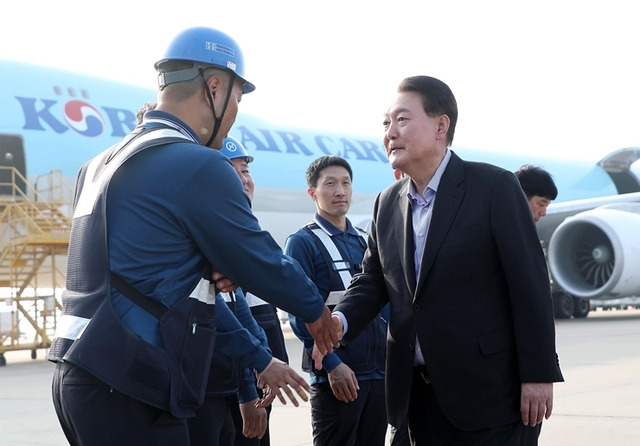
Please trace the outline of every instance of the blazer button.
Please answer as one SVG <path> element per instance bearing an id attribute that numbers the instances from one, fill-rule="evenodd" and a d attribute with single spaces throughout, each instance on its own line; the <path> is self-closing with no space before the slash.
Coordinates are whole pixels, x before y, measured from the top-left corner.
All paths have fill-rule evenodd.
<path id="1" fill-rule="evenodd" d="M 421 309 L 421 305 L 417 304 L 414 304 L 413 307 L 412 306 L 414 312 L 419 312 Z"/>

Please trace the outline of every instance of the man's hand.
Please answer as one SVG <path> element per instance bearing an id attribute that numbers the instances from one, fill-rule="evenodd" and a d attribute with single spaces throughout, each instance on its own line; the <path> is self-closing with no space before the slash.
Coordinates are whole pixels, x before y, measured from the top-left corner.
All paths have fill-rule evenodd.
<path id="1" fill-rule="evenodd" d="M 314 364 L 315 369 L 320 370 L 323 368 L 322 361 L 325 355 L 326 354 L 321 354 L 316 344 L 314 342 L 312 353 L 312 357 Z M 338 339 L 341 339 L 343 335 L 343 323 L 341 318 L 336 315 L 331 315 L 334 330 Z"/>
<path id="2" fill-rule="evenodd" d="M 358 396 L 359 385 L 355 375 L 351 368 L 344 363 L 340 363 L 330 372 L 328 372 L 328 377 L 330 385 L 335 397 L 340 401 L 347 403 L 355 400 Z"/>
<path id="3" fill-rule="evenodd" d="M 314 339 L 316 345 L 321 355 L 325 355 L 331 351 L 332 351 L 332 347 L 339 347 L 338 339 L 329 308 L 325 306 L 323 313 L 316 321 L 306 324 L 308 330 Z"/>
<path id="4" fill-rule="evenodd" d="M 299 404 L 291 389 L 292 388 L 304 402 L 308 401 L 308 396 L 306 392 L 310 392 L 311 388 L 304 378 L 297 374 L 293 369 L 283 362 L 273 357 L 271 361 L 262 372 L 258 373 L 258 387 L 263 388 L 268 385 L 282 403 L 286 405 L 286 400 L 281 392 L 282 389 L 297 408 Z"/>
<path id="5" fill-rule="evenodd" d="M 263 394 L 261 399 L 257 400 L 255 404 L 255 408 L 265 408 L 270 405 L 274 401 L 276 396 L 274 392 L 272 392 L 270 387 L 265 385 L 261 390 Z"/>
<path id="6" fill-rule="evenodd" d="M 340 339 L 344 336 L 344 331 L 343 322 L 340 316 L 333 314 L 332 315 L 332 321 L 334 329 L 335 333 L 336 331 L 336 336 Z"/>
<path id="7" fill-rule="evenodd" d="M 256 398 L 255 400 L 248 402 L 239 404 L 239 407 L 243 423 L 242 434 L 247 438 L 256 438 L 261 439 L 264 435 L 268 426 L 267 415 L 267 411 L 263 408 L 256 407 L 260 400 Z"/>
<path id="8" fill-rule="evenodd" d="M 213 269 L 212 277 L 212 281 L 215 285 L 217 289 L 222 292 L 231 292 L 237 290 L 238 286 L 225 276 L 221 273 L 215 269 Z"/>
<path id="9" fill-rule="evenodd" d="M 523 425 L 534 427 L 543 421 L 543 417 L 547 419 L 551 416 L 553 405 L 553 383 L 521 383 L 521 415 Z"/>

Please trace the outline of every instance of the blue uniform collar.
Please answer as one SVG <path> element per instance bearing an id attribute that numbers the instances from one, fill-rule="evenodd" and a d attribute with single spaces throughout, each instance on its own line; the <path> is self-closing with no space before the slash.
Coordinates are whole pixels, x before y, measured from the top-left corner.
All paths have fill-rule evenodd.
<path id="1" fill-rule="evenodd" d="M 314 222 L 324 231 L 331 236 L 340 234 L 345 233 L 352 235 L 358 236 L 360 235 L 355 229 L 348 218 L 346 218 L 347 230 L 343 231 L 335 226 L 317 213 L 314 216 Z"/>
<path id="2" fill-rule="evenodd" d="M 196 133 L 184 122 L 175 116 L 167 112 L 159 110 L 149 110 L 144 115 L 141 125 L 150 124 L 162 124 L 168 126 L 177 130 L 194 141 L 195 143 L 200 144 L 201 143 Z"/>

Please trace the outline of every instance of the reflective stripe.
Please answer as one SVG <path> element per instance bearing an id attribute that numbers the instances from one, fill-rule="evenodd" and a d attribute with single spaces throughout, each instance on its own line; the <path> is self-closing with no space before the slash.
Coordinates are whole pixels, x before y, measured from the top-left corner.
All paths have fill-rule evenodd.
<path id="1" fill-rule="evenodd" d="M 230 293 L 226 292 L 221 292 L 220 294 L 224 301 L 228 303 L 231 303 L 235 301 L 231 298 L 231 297 Z"/>
<path id="2" fill-rule="evenodd" d="M 347 270 L 350 268 L 350 264 L 348 262 L 342 261 L 335 261 L 335 258 L 333 263 L 335 270 Z"/>
<path id="3" fill-rule="evenodd" d="M 58 320 L 54 338 L 57 337 L 75 340 L 79 338 L 90 321 L 92 319 L 75 316 L 68 314 L 63 314 Z M 210 293 L 209 288 L 210 282 L 202 278 L 194 290 L 188 297 L 196 299 L 206 304 L 213 305 L 215 304 L 215 295 Z"/>
<path id="4" fill-rule="evenodd" d="M 335 269 L 339 274 L 345 289 L 347 288 L 351 280 L 352 276 L 350 272 L 347 268 L 348 263 L 344 261 L 344 260 L 337 247 L 329 235 L 321 228 L 312 229 L 312 231 L 320 240 L 331 256 Z"/>
<path id="5" fill-rule="evenodd" d="M 90 319 L 67 314 L 63 314 L 58 320 L 55 335 L 54 337 L 67 338 L 65 339 L 75 340 L 80 337 L 90 320 Z"/>
<path id="6" fill-rule="evenodd" d="M 254 307 L 264 305 L 269 303 L 267 302 L 255 295 L 251 293 L 248 292 L 244 294 L 249 307 Z"/>
<path id="7" fill-rule="evenodd" d="M 177 137 L 191 141 L 191 139 L 186 137 L 178 131 L 171 129 L 162 129 L 149 132 L 138 137 L 129 145 L 120 150 L 116 147 L 112 150 L 116 153 L 109 153 L 108 159 L 103 156 L 95 157 L 87 167 L 82 188 L 73 216 L 74 219 L 80 217 L 92 214 L 97 200 L 103 184 L 109 180 L 117 168 L 132 155 L 135 153 L 138 148 L 144 145 L 149 141 L 160 138 L 169 137 Z M 101 166 L 106 166 L 97 179 L 95 176 L 97 171 Z"/>
<path id="8" fill-rule="evenodd" d="M 192 292 L 188 297 L 196 299 L 199 301 L 209 305 L 215 305 L 215 288 L 210 281 L 203 278 L 201 278 L 199 282 L 196 286 Z"/>
<path id="9" fill-rule="evenodd" d="M 331 291 L 328 296 L 326 301 L 326 305 L 337 305 L 342 299 L 344 295 L 345 291 L 346 290 L 341 290 L 343 291 Z"/>

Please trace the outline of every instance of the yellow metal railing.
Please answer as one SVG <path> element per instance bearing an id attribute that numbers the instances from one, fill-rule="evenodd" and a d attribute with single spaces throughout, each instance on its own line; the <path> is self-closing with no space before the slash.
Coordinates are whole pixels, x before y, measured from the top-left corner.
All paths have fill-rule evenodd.
<path id="1" fill-rule="evenodd" d="M 71 223 L 70 216 L 74 189 L 66 183 L 60 171 L 53 171 L 49 174 L 38 177 L 32 186 L 14 167 L 0 167 L 0 203 L 0 289 L 6 302 L 4 314 L 0 315 L 0 365 L 5 365 L 4 352 L 14 350 L 31 350 L 34 358 L 36 349 L 50 347 L 61 305 L 55 293 L 64 286 L 67 248 Z"/>

